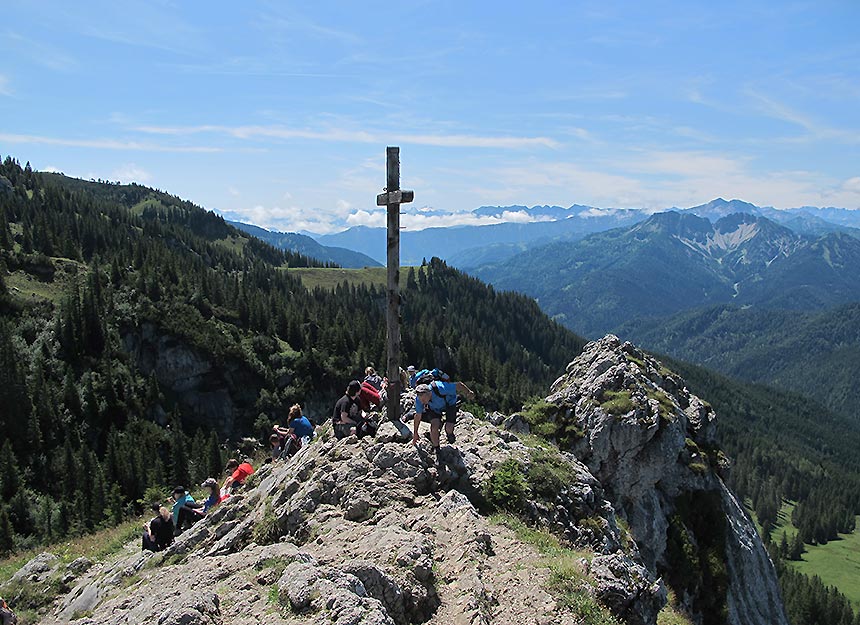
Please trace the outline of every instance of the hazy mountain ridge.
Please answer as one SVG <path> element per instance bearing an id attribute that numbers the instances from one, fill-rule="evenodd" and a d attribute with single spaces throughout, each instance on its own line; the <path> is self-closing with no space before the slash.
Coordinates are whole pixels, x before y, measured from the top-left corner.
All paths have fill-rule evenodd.
<path id="1" fill-rule="evenodd" d="M 802 236 L 764 217 L 733 213 L 714 222 L 690 213 L 669 212 L 655 214 L 635 226 L 592 235 L 574 243 L 558 243 L 528 251 L 499 264 L 477 269 L 473 273 L 500 288 L 519 291 L 536 298 L 545 310 L 573 329 L 592 335 L 613 330 L 631 319 L 669 316 L 685 310 L 720 303 L 803 310 L 815 310 L 860 298 L 860 241 L 840 232 L 816 238 Z"/>
<path id="2" fill-rule="evenodd" d="M 358 268 L 376 266 L 380 266 L 380 263 L 366 255 L 344 248 L 324 246 L 311 237 L 297 233 L 287 233 L 272 231 L 253 225 L 239 222 L 227 221 L 228 224 L 262 240 L 277 248 L 296 252 L 325 263 L 332 263 L 345 268 Z"/>

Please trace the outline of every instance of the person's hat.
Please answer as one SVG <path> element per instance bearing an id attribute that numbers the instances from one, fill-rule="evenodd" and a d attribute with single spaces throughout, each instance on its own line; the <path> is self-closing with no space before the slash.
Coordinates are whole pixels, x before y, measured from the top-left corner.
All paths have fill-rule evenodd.
<path id="1" fill-rule="evenodd" d="M 430 393 L 431 389 L 429 385 L 427 384 L 420 384 L 416 386 L 416 394 Z"/>
<path id="2" fill-rule="evenodd" d="M 201 487 L 217 487 L 217 482 L 214 478 L 210 477 L 205 480 L 201 485 Z"/>
<path id="3" fill-rule="evenodd" d="M 413 365 L 409 365 L 407 368 L 407 372 L 414 372 L 416 371 L 416 367 Z"/>

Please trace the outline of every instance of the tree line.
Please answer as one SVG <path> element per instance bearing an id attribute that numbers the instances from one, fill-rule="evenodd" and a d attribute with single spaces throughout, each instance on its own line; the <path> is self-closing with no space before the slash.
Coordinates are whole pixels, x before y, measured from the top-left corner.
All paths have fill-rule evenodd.
<path id="1" fill-rule="evenodd" d="M 308 289 L 287 269 L 324 265 L 298 254 L 278 250 L 229 226 L 221 218 L 173 196 L 137 185 L 108 185 L 37 173 L 8 156 L 0 166 L 0 406 L 0 427 L 7 436 L 0 449 L 0 553 L 107 526 L 144 505 L 161 488 L 171 484 L 190 484 L 221 471 L 228 440 L 264 432 L 295 402 L 328 407 L 367 364 L 385 362 L 385 291 L 373 285 L 340 285 L 335 290 Z M 515 410 L 526 397 L 541 393 L 581 349 L 584 342 L 542 315 L 534 302 L 515 294 L 500 293 L 434 259 L 408 272 L 403 294 L 403 362 L 439 366 L 478 389 L 486 409 Z M 207 368 L 199 394 L 216 390 L 232 405 L 232 421 L 215 424 L 158 365 L 159 346 L 165 343 L 185 350 Z M 27 285 L 34 285 L 39 297 L 26 296 Z"/>

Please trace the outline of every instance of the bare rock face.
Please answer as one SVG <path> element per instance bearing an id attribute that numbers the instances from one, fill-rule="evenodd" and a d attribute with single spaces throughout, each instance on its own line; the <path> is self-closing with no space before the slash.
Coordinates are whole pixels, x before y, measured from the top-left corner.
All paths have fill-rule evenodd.
<path id="1" fill-rule="evenodd" d="M 566 420 L 582 433 L 565 452 L 528 446 L 526 415 L 481 420 L 461 411 L 458 419 L 456 444 L 444 446 L 436 457 L 425 437 L 414 447 L 408 426 L 383 420 L 376 437 L 334 439 L 328 424 L 288 462 L 261 466 L 244 492 L 221 504 L 161 553 L 140 553 L 136 543 L 107 563 L 78 563 L 64 569 L 47 555 L 29 564 L 21 579 L 62 574 L 70 588 L 42 622 L 51 625 L 167 625 L 336 624 L 345 625 L 446 625 L 575 624 L 584 619 L 572 606 L 583 598 L 600 603 L 626 625 L 653 625 L 667 598 L 663 578 L 680 587 L 679 595 L 693 614 L 704 611 L 703 597 L 711 590 L 730 624 L 786 625 L 773 570 L 749 520 L 718 477 L 728 464 L 714 445 L 714 412 L 686 389 L 683 381 L 634 347 L 611 336 L 588 346 L 554 385 L 547 400 L 555 409 L 554 419 Z M 548 489 L 532 480 L 518 509 L 535 526 L 549 529 L 586 555 L 567 556 L 577 572 L 558 585 L 556 563 L 506 526 L 487 517 L 486 488 L 512 463 L 531 479 L 551 465 L 565 480 Z M 678 562 L 678 554 L 689 548 L 719 550 L 726 566 L 709 574 L 723 590 L 705 589 L 690 562 Z M 414 398 L 405 393 L 403 405 L 410 408 Z"/>
<path id="2" fill-rule="evenodd" d="M 692 613 L 707 610 L 726 610 L 729 624 L 746 625 L 753 623 L 787 624 L 773 566 L 752 524 L 720 478 L 728 469 L 728 461 L 715 444 L 715 413 L 708 404 L 689 392 L 683 380 L 633 345 L 610 335 L 587 345 L 582 354 L 568 365 L 566 374 L 555 382 L 546 401 L 557 408 L 556 419 L 573 422 L 582 434 L 570 447 L 602 485 L 616 512 L 625 518 L 647 568 L 681 587 L 678 595 Z M 690 547 L 719 552 L 724 565 L 706 573 L 721 580 L 724 590 L 704 587 L 700 571 L 692 570 L 682 556 Z"/>
<path id="3" fill-rule="evenodd" d="M 482 486 L 502 463 L 514 457 L 527 466 L 531 452 L 515 435 L 463 412 L 457 423 L 457 445 L 443 446 L 437 460 L 424 439 L 416 448 L 403 425 L 383 421 L 376 438 L 334 440 L 328 426 L 287 464 L 275 463 L 261 467 L 252 480 L 255 486 L 219 505 L 162 553 L 138 553 L 135 544 L 111 562 L 81 568 L 72 590 L 58 601 L 44 624 L 128 625 L 140 623 L 214 625 L 333 623 L 345 625 L 406 625 L 410 623 L 507 625 L 512 623 L 569 624 L 582 622 L 572 610 L 559 608 L 559 597 L 550 585 L 550 562 L 503 525 L 492 523 L 483 512 Z M 598 481 L 572 456 L 561 457 L 574 477 L 554 502 L 529 501 L 528 514 L 537 522 L 570 537 L 594 553 L 595 585 L 585 584 L 577 591 L 601 599 L 632 625 L 653 623 L 666 597 L 663 587 L 639 559 L 635 545 L 624 552 L 619 527 Z M 589 575 L 583 559 L 582 575 Z"/>

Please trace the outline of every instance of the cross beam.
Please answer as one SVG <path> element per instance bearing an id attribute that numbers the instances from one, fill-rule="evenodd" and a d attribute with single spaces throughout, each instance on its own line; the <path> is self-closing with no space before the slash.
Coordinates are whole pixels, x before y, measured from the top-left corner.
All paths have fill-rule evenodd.
<path id="1" fill-rule="evenodd" d="M 400 170 L 399 147 L 387 147 L 386 156 L 387 182 L 385 192 L 377 196 L 377 206 L 387 205 L 387 288 L 388 302 L 386 322 L 387 333 L 388 416 L 392 421 L 400 418 L 400 394 L 402 390 L 399 372 L 401 367 L 399 362 L 401 345 L 400 326 L 400 290 L 399 279 L 400 257 L 400 203 L 413 202 L 415 192 L 400 190 Z"/>

